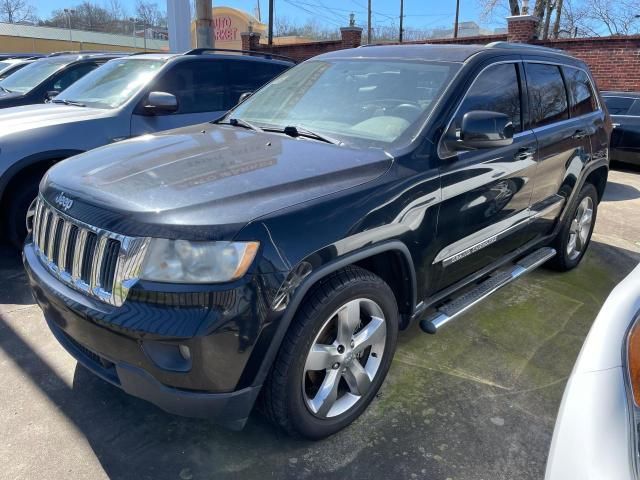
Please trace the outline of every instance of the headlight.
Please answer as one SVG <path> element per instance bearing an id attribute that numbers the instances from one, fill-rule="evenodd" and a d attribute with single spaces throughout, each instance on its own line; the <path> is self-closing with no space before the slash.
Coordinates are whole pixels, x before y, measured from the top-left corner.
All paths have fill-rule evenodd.
<path id="1" fill-rule="evenodd" d="M 141 279 L 163 282 L 190 283 L 216 283 L 232 281 L 241 277 L 245 274 L 255 257 L 259 246 L 259 242 L 193 242 L 182 240 L 152 239 L 145 258 L 140 275 Z"/>

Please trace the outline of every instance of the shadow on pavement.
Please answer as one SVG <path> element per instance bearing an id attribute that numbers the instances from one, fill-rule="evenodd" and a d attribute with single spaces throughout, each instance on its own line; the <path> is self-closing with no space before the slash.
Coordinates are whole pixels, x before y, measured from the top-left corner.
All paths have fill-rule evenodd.
<path id="1" fill-rule="evenodd" d="M 635 266 L 627 260 L 637 254 L 594 242 L 587 264 L 565 275 L 542 271 L 532 274 L 532 280 L 500 294 L 513 304 L 499 327 L 505 338 L 486 336 L 491 325 L 481 320 L 493 308 L 504 308 L 504 301 L 495 301 L 500 307 L 487 307 L 487 312 L 465 317 L 437 337 L 419 336 L 414 328 L 402 334 L 395 363 L 382 395 L 354 426 L 321 443 L 286 438 L 255 413 L 243 432 L 230 432 L 205 421 L 171 416 L 149 404 L 129 396 L 76 365 L 72 388 L 50 388 L 41 380 L 46 376 L 56 377 L 64 385 L 54 370 L 18 335 L 0 311 L 0 347 L 58 409 L 85 436 L 109 478 L 165 479 L 220 478 L 362 478 L 541 478 L 555 415 L 567 376 L 596 310 L 612 287 Z M 493 378 L 493 372 L 484 372 L 486 379 L 466 373 L 463 362 L 490 371 L 492 358 L 475 362 L 472 353 L 500 352 L 516 341 L 519 330 L 525 328 L 529 319 L 543 316 L 540 304 L 547 291 L 572 289 L 575 280 L 585 287 L 601 281 L 596 293 L 588 291 L 583 303 L 592 302 L 589 310 L 580 310 L 582 300 L 563 303 L 557 319 L 580 318 L 538 344 L 531 332 L 531 353 L 520 366 Z M 536 369 L 549 362 L 550 380 L 530 365 L 540 356 Z M 559 365 L 552 354 L 566 348 L 568 360 Z M 543 389 L 549 390 L 540 406 L 537 395 Z M 503 368 L 503 357 L 495 356 L 496 364 Z M 547 319 L 551 325 L 559 322 L 554 318 Z M 607 271 L 607 279 L 590 277 L 601 276 Z M 487 322 L 494 322 L 496 316 L 492 314 Z M 17 290 L 27 290 L 24 282 Z M 523 307 L 523 317 L 515 316 Z"/>
<path id="2" fill-rule="evenodd" d="M 640 198 L 640 190 L 630 185 L 627 185 L 610 181 L 607 184 L 605 192 L 602 200 L 606 202 L 609 201 L 625 201 Z"/>

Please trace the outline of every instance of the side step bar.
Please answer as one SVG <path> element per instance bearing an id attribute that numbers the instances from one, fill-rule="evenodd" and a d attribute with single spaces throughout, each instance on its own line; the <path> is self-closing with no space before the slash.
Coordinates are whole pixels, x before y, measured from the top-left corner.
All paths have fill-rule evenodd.
<path id="1" fill-rule="evenodd" d="M 493 275 L 481 283 L 475 288 L 461 296 L 441 306 L 430 316 L 420 321 L 420 327 L 425 333 L 435 334 L 438 329 L 489 296 L 496 291 L 528 272 L 533 270 L 547 261 L 556 255 L 556 250 L 549 247 L 545 247 L 535 251 L 514 264 L 510 271 L 506 271 Z"/>

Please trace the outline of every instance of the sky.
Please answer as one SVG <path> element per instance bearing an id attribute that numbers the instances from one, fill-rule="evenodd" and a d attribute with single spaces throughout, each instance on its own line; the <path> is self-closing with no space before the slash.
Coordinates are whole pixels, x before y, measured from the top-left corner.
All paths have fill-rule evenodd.
<path id="1" fill-rule="evenodd" d="M 294 23 L 301 24 L 312 18 L 322 25 L 330 28 L 348 25 L 349 13 L 354 13 L 357 25 L 366 26 L 366 18 L 367 0 L 275 0 L 275 16 L 285 16 Z M 455 0 L 404 0 L 405 29 L 428 29 L 440 27 L 451 27 L 455 13 Z M 496 14 L 493 20 L 480 20 L 479 0 L 460 0 L 460 21 L 475 21 L 485 28 L 501 27 L 506 25 L 504 18 L 506 12 Z M 373 25 L 389 26 L 398 24 L 399 12 L 399 0 L 372 0 Z M 48 17 L 52 10 L 71 7 L 81 0 L 30 0 L 37 10 L 38 16 L 42 18 Z M 214 6 L 228 6 L 254 13 L 257 0 L 230 0 L 218 1 L 214 0 Z M 261 0 L 262 21 L 266 24 L 268 0 Z M 121 0 L 124 7 L 133 12 L 135 0 Z M 166 10 L 166 4 L 162 5 L 166 0 L 155 0 Z M 106 0 L 92 0 L 98 3 L 106 3 Z"/>

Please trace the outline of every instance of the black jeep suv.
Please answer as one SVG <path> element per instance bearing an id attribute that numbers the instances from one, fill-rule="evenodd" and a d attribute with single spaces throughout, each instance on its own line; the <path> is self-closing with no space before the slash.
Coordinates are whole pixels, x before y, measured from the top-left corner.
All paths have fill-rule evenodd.
<path id="1" fill-rule="evenodd" d="M 486 46 L 386 46 L 352 49 L 317 56 L 280 75 L 217 122 L 160 133 L 104 147 L 57 164 L 44 177 L 32 216 L 32 233 L 24 249 L 24 260 L 36 298 L 55 337 L 79 362 L 106 380 L 170 412 L 214 419 L 236 429 L 243 426 L 260 392 L 266 414 L 289 433 L 317 439 L 338 431 L 359 416 L 375 396 L 389 369 L 399 332 L 415 320 L 431 334 L 482 298 L 543 262 L 565 271 L 577 266 L 586 251 L 607 177 L 610 123 L 586 64 L 555 50 L 499 43 Z"/>

